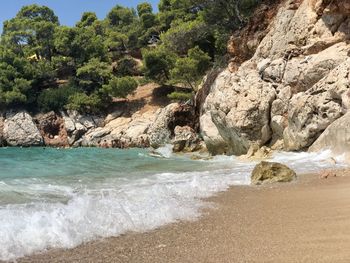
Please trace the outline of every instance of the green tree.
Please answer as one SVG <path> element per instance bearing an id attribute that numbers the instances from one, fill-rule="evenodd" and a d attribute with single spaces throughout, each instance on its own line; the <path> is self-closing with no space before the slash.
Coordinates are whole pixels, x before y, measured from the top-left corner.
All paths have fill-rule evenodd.
<path id="1" fill-rule="evenodd" d="M 74 110 L 81 112 L 93 113 L 98 112 L 106 106 L 99 95 L 95 93 L 88 95 L 86 93 L 82 92 L 78 92 L 70 96 L 68 100 L 68 104 L 66 106 L 67 109 Z"/>
<path id="2" fill-rule="evenodd" d="M 84 12 L 82 16 L 80 21 L 77 23 L 77 27 L 84 27 L 91 26 L 95 23 L 94 22 L 98 20 L 96 13 L 92 12 Z"/>
<path id="3" fill-rule="evenodd" d="M 18 52 L 19 51 L 24 53 L 28 56 L 36 55 L 37 60 L 43 58 L 50 60 L 53 54 L 53 37 L 55 29 L 59 24 L 58 19 L 52 10 L 44 6 L 30 5 L 22 8 L 17 14 L 15 18 L 4 22 L 4 25 L 2 37 L 4 43 L 10 48 Z"/>
<path id="4" fill-rule="evenodd" d="M 61 87 L 51 88 L 46 89 L 42 91 L 40 95 L 38 97 L 38 106 L 41 111 L 46 112 L 53 110 L 54 111 L 58 111 L 63 109 L 67 105 L 69 101 L 69 97 L 73 95 L 78 92 L 77 88 L 76 88 L 70 84 L 68 84 Z"/>
<path id="5" fill-rule="evenodd" d="M 183 22 L 179 23 L 173 26 L 166 32 L 161 35 L 161 39 L 165 46 L 167 48 L 180 55 L 186 55 L 189 49 L 195 46 L 195 44 L 199 42 L 207 37 L 207 32 L 208 30 L 206 25 L 203 21 L 199 20 L 193 20 L 195 21 Z"/>
<path id="6" fill-rule="evenodd" d="M 144 2 L 137 5 L 137 12 L 139 17 L 142 17 L 142 15 L 147 14 L 152 14 L 153 10 L 152 5 L 147 2 Z"/>
<path id="7" fill-rule="evenodd" d="M 107 18 L 111 26 L 121 27 L 129 25 L 133 23 L 136 17 L 136 15 L 135 10 L 128 8 L 123 7 L 119 5 L 117 5 L 108 13 Z"/>
<path id="8" fill-rule="evenodd" d="M 109 64 L 105 62 L 101 62 L 98 58 L 93 58 L 86 63 L 82 67 L 78 68 L 76 76 L 79 87 L 83 90 L 88 94 L 90 94 L 97 90 L 99 90 L 104 84 L 108 83 L 112 76 L 112 68 Z"/>
<path id="9" fill-rule="evenodd" d="M 204 52 L 197 47 L 189 50 L 187 57 L 177 59 L 174 67 L 171 71 L 171 78 L 172 78 L 171 82 L 175 84 L 177 83 L 181 83 L 189 87 L 194 91 L 196 91 L 196 87 L 203 76 L 206 72 L 210 66 L 210 62 L 211 58 Z"/>
<path id="10" fill-rule="evenodd" d="M 116 78 L 116 77 L 111 78 L 111 79 L 108 84 L 107 84 L 103 86 L 103 91 L 110 96 L 115 97 L 121 98 L 125 98 L 131 93 L 138 87 L 138 85 L 137 81 L 133 78 L 129 76 L 125 76 L 127 77 Z"/>
<path id="11" fill-rule="evenodd" d="M 155 49 L 146 50 L 148 49 L 143 50 L 143 60 L 145 76 L 150 79 L 162 84 L 170 80 L 170 71 L 173 67 L 176 59 L 176 55 L 171 52 L 160 46 Z"/>

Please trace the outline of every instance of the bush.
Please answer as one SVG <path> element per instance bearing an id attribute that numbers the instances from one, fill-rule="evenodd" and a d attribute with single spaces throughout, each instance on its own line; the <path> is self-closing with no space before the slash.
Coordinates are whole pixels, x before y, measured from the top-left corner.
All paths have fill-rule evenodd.
<path id="1" fill-rule="evenodd" d="M 66 106 L 67 109 L 74 110 L 81 112 L 99 112 L 103 107 L 104 106 L 101 97 L 96 94 L 94 94 L 88 95 L 82 92 L 78 92 L 70 96 L 68 100 L 68 104 Z"/>
<path id="2" fill-rule="evenodd" d="M 47 112 L 52 110 L 54 111 L 58 111 L 64 109 L 65 105 L 68 103 L 69 97 L 78 92 L 76 88 L 71 86 L 72 85 L 66 85 L 58 88 L 50 88 L 43 91 L 41 93 L 38 98 L 38 106 L 41 111 Z"/>
<path id="3" fill-rule="evenodd" d="M 172 100 L 179 101 L 184 101 L 191 100 L 193 97 L 193 93 L 187 92 L 173 92 L 169 94 L 168 93 L 167 97 Z"/>
<path id="4" fill-rule="evenodd" d="M 103 89 L 104 93 L 108 94 L 108 95 L 113 97 L 124 98 L 135 90 L 138 86 L 138 85 L 137 81 L 133 78 L 129 76 L 128 77 L 124 77 L 120 78 L 113 77 L 109 82 L 108 84 L 103 86 Z"/>
<path id="5" fill-rule="evenodd" d="M 123 58 L 117 62 L 117 67 L 116 65 L 115 71 L 116 75 L 121 77 L 124 76 L 128 76 L 135 75 L 138 73 L 136 68 L 137 66 L 137 64 L 135 60 L 130 58 Z"/>

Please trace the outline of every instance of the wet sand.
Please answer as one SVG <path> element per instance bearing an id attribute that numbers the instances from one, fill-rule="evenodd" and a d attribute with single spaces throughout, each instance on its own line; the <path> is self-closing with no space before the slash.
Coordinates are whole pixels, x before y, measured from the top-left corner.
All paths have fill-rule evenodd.
<path id="1" fill-rule="evenodd" d="M 199 220 L 191 222 L 181 222 L 163 227 L 147 233 L 129 233 L 119 237 L 106 239 L 82 245 L 74 249 L 64 250 L 53 250 L 21 259 L 17 262 L 134 262 L 151 263 L 182 262 L 294 262 L 350 262 L 350 171 L 338 172 L 337 177 L 331 177 L 327 179 L 319 179 L 318 175 L 304 175 L 299 177 L 297 181 L 293 183 L 254 187 L 242 186 L 236 186 L 208 200 L 214 204 L 215 209 L 206 209 Z"/>

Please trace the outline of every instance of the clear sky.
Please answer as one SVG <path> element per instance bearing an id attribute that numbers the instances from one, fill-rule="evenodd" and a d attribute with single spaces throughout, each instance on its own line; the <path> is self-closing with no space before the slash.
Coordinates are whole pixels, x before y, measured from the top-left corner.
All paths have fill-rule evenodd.
<path id="1" fill-rule="evenodd" d="M 0 32 L 2 32 L 3 23 L 4 21 L 14 17 L 21 7 L 25 5 L 35 4 L 47 6 L 54 10 L 55 14 L 59 17 L 60 22 L 62 25 L 66 25 L 73 26 L 76 22 L 80 20 L 82 13 L 86 11 L 91 11 L 95 12 L 100 19 L 104 18 L 111 8 L 118 4 L 124 6 L 132 7 L 136 7 L 138 3 L 144 2 L 148 2 L 152 4 L 155 10 L 157 10 L 158 0 L 1 0 L 0 17 Z"/>

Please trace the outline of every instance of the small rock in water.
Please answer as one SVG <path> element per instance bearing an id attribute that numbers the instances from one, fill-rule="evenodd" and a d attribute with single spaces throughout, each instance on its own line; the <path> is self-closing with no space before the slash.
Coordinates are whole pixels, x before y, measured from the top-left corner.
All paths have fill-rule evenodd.
<path id="1" fill-rule="evenodd" d="M 295 179 L 296 177 L 296 173 L 291 169 L 287 166 L 279 163 L 273 162 L 267 162 L 263 161 L 257 165 L 254 169 L 252 173 L 251 179 L 251 183 L 257 185 L 265 183 L 284 182 L 289 182 Z"/>

